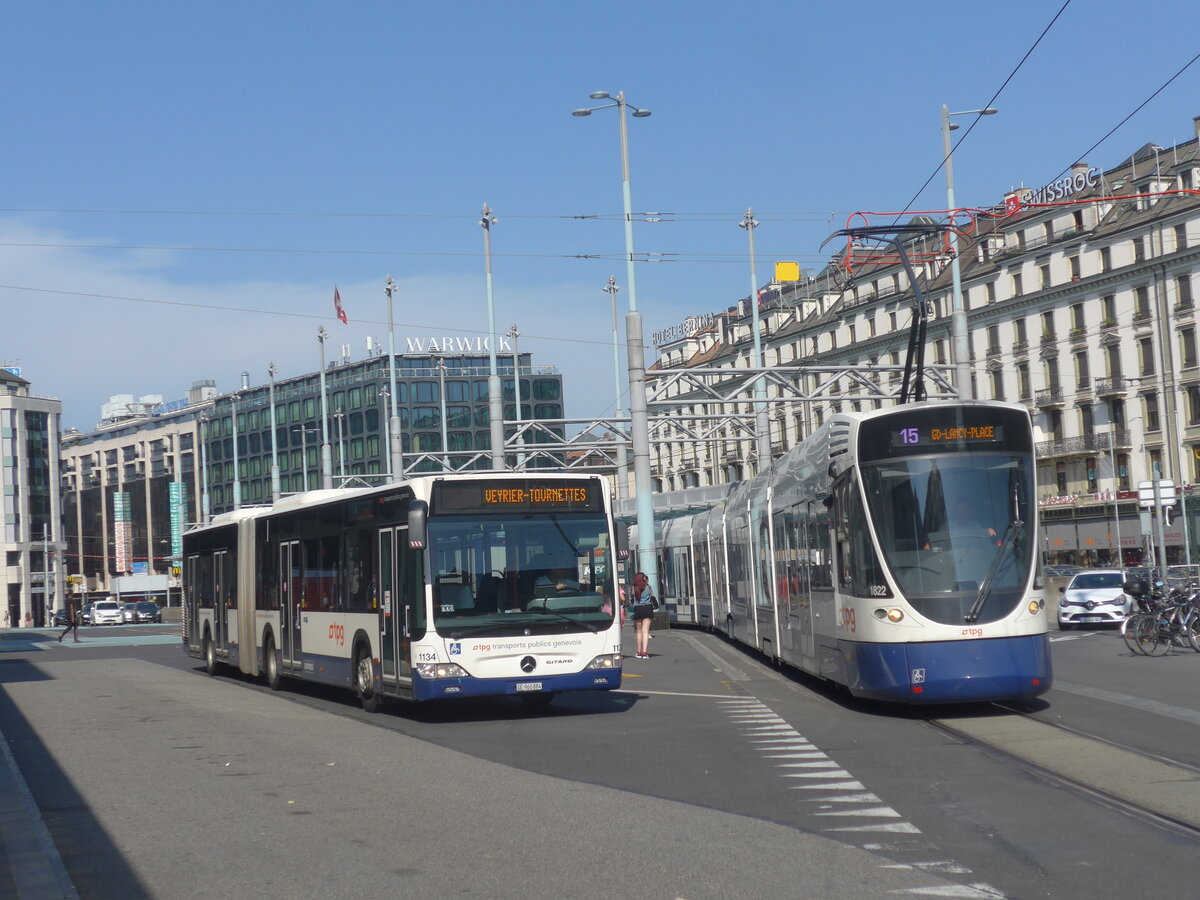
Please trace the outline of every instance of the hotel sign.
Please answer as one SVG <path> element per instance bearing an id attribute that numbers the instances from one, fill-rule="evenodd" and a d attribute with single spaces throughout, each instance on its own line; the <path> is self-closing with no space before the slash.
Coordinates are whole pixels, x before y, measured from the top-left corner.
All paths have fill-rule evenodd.
<path id="1" fill-rule="evenodd" d="M 446 354 L 471 353 L 478 354 L 489 353 L 491 349 L 491 341 L 489 337 L 478 336 L 474 337 L 462 337 L 445 336 L 425 338 L 406 338 L 408 354 Z M 512 346 L 507 337 L 499 336 L 498 353 L 504 352 L 513 353 Z"/>
<path id="2" fill-rule="evenodd" d="M 1099 183 L 1101 174 L 1097 167 L 1090 167 L 1085 171 L 1081 171 L 1057 180 L 1035 190 L 1026 190 L 1010 196 L 1006 201 L 1006 213 L 1015 213 L 1023 206 L 1052 203 L 1065 200 Z"/>
<path id="3" fill-rule="evenodd" d="M 711 326 L 715 319 L 715 314 L 709 313 L 689 316 L 681 323 L 653 333 L 652 337 L 653 345 L 658 346 L 676 340 L 693 337 L 702 330 Z"/>

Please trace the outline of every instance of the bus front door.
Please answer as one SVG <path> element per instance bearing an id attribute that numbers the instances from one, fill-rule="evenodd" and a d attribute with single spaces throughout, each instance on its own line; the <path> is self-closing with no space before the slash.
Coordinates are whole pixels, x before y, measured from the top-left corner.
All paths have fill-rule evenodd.
<path id="1" fill-rule="evenodd" d="M 287 669 L 298 670 L 302 667 L 301 650 L 301 608 L 303 596 L 300 541 L 291 541 L 279 544 L 279 587 L 281 594 L 279 607 L 281 614 L 281 665 Z"/>
<path id="2" fill-rule="evenodd" d="M 411 696 L 412 685 L 411 668 L 411 642 L 414 620 L 414 603 L 419 602 L 423 611 L 424 591 L 420 591 L 420 600 L 416 600 L 413 582 L 424 585 L 421 552 L 409 549 L 407 527 L 381 529 L 379 533 L 378 577 L 381 593 L 379 606 L 381 671 L 385 692 L 405 697 Z"/>

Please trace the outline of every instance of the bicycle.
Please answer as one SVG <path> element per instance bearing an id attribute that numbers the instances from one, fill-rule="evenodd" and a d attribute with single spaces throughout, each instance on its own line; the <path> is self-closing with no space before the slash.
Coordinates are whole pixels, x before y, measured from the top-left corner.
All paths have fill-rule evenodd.
<path id="1" fill-rule="evenodd" d="M 1140 611 L 1129 616 L 1122 626 L 1123 639 L 1132 652 L 1153 656 L 1163 655 L 1177 643 L 1186 643 L 1196 652 L 1200 652 L 1200 596 L 1192 584 L 1187 590 L 1171 589 L 1164 597 L 1163 582 L 1156 582 L 1153 588 L 1144 582 L 1126 582 L 1126 592 L 1137 599 Z"/>

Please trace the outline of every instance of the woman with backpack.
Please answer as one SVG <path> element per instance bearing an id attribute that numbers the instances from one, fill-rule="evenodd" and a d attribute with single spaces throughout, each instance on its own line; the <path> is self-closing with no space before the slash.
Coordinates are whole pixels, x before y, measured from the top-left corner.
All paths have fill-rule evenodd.
<path id="1" fill-rule="evenodd" d="M 634 575 L 633 588 L 633 595 L 631 603 L 634 621 L 636 644 L 636 657 L 640 659 L 649 659 L 648 645 L 650 628 L 653 618 L 656 602 L 647 577 L 644 572 L 639 572 Z"/>

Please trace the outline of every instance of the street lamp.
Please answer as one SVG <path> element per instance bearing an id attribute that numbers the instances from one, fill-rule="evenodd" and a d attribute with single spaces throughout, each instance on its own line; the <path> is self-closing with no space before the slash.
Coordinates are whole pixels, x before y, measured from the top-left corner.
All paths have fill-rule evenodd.
<path id="1" fill-rule="evenodd" d="M 240 509 L 241 503 L 240 472 L 239 473 L 240 458 L 238 444 L 239 436 L 237 418 L 238 418 L 237 401 L 240 393 L 236 391 L 230 394 L 232 427 L 233 471 L 233 506 L 235 510 Z"/>
<path id="2" fill-rule="evenodd" d="M 518 435 L 516 443 L 518 448 L 524 448 L 524 437 L 520 435 L 520 431 L 523 418 L 521 399 L 521 392 L 519 358 L 519 342 L 520 332 L 516 323 L 512 323 L 507 335 L 513 342 L 513 368 L 515 411 L 515 422 Z M 524 466 L 525 453 L 518 452 L 516 459 L 516 468 L 520 469 Z M 531 397 L 530 417 L 533 418 Z"/>
<path id="3" fill-rule="evenodd" d="M 967 319 L 962 296 L 960 270 L 958 256 L 958 242 L 953 219 L 955 207 L 952 153 L 950 142 L 950 131 L 957 129 L 958 125 L 949 121 L 952 116 L 969 115 L 995 115 L 999 110 L 990 107 L 981 109 L 952 112 L 943 104 L 941 108 L 941 126 L 943 141 L 947 204 L 948 211 L 951 216 L 949 238 L 951 257 L 952 297 L 952 321 L 953 351 L 955 363 L 955 379 L 960 398 L 973 400 Z"/>
<path id="4" fill-rule="evenodd" d="M 321 456 L 322 488 L 328 490 L 333 488 L 332 463 L 328 429 L 328 416 L 326 382 L 325 342 L 328 336 L 323 326 L 319 326 L 317 340 L 320 345 L 320 390 L 321 412 Z"/>
<path id="5" fill-rule="evenodd" d="M 389 274 L 386 283 L 385 291 L 387 298 L 389 346 L 390 418 L 388 429 L 389 435 L 388 441 L 391 481 L 400 481 L 404 474 L 400 428 L 397 407 L 397 379 L 396 372 L 393 315 L 393 294 L 396 286 Z"/>
<path id="6" fill-rule="evenodd" d="M 201 516 L 202 524 L 208 524 L 210 520 L 210 502 L 207 455 L 207 440 L 208 424 L 212 418 L 209 413 L 205 412 L 198 417 L 199 425 L 199 440 L 201 455 L 202 490 L 201 497 Z"/>
<path id="7" fill-rule="evenodd" d="M 654 544 L 654 521 L 649 448 L 649 430 L 645 378 L 645 360 L 641 316 L 637 309 L 636 280 L 634 264 L 632 213 L 626 109 L 632 110 L 633 117 L 642 118 L 652 115 L 650 110 L 637 108 L 627 103 L 623 90 L 615 96 L 600 90 L 589 95 L 592 100 L 610 100 L 614 102 L 595 107 L 575 109 L 572 116 L 585 117 L 601 109 L 616 108 L 618 113 L 621 161 L 627 277 L 629 292 L 629 311 L 626 317 L 630 403 L 631 437 L 633 446 L 639 544 L 638 550 L 639 568 L 648 577 L 651 588 L 656 594 L 660 593 Z"/>
<path id="8" fill-rule="evenodd" d="M 770 434 L 766 401 L 766 384 L 761 370 L 765 367 L 762 353 L 754 236 L 754 229 L 760 224 L 753 218 L 752 209 L 747 209 L 743 219 L 738 225 L 746 230 L 749 244 L 750 274 L 754 363 L 754 367 L 760 370 L 755 387 L 758 472 L 764 471 L 771 461 Z"/>
<path id="9" fill-rule="evenodd" d="M 335 410 L 333 414 L 337 428 L 338 452 L 338 474 L 344 487 L 345 469 L 345 412 L 339 405 Z"/>
<path id="10" fill-rule="evenodd" d="M 482 209 L 482 216 L 479 223 L 484 233 L 486 291 L 489 326 L 489 374 L 488 381 L 489 423 L 492 469 L 500 472 L 506 468 L 503 411 L 501 392 L 501 381 L 498 373 L 497 350 L 497 336 L 495 322 L 490 228 L 497 220 L 489 206 L 485 203 Z"/>
<path id="11" fill-rule="evenodd" d="M 270 382 L 269 396 L 270 416 L 271 444 L 272 463 L 271 468 L 272 503 L 277 503 L 280 498 L 280 473 L 277 449 L 275 407 L 275 376 L 278 370 L 273 361 L 269 364 L 268 371 Z"/>
<path id="12" fill-rule="evenodd" d="M 620 378 L 618 330 L 616 295 L 619 289 L 614 276 L 610 276 L 603 290 L 610 295 L 612 318 L 612 346 L 614 373 L 615 403 L 614 418 L 618 420 L 623 418 L 621 385 Z M 616 452 L 617 470 L 616 490 L 615 494 L 617 499 L 623 498 L 628 492 L 628 467 L 625 438 L 618 433 L 618 440 Z"/>
<path id="13" fill-rule="evenodd" d="M 306 438 L 309 433 L 316 434 L 316 429 L 311 426 L 306 424 L 291 426 L 291 433 L 295 434 L 298 429 L 301 437 L 302 449 L 302 480 L 303 484 L 302 491 L 307 491 L 309 488 L 308 469 L 307 452 L 307 443 Z"/>

